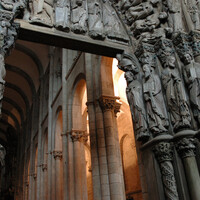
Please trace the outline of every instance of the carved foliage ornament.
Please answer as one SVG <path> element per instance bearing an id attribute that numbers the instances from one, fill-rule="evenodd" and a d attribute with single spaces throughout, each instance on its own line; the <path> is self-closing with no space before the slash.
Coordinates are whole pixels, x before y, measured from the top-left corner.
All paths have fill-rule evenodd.
<path id="1" fill-rule="evenodd" d="M 192 138 L 184 138 L 182 139 L 176 143 L 176 148 L 181 157 L 183 158 L 195 156 L 195 150 L 196 148 L 194 144 L 194 139 Z"/>
<path id="2" fill-rule="evenodd" d="M 71 134 L 72 141 L 75 142 L 81 142 L 86 143 L 88 140 L 88 135 L 86 131 L 78 130 L 72 130 L 70 134 Z"/>
<path id="3" fill-rule="evenodd" d="M 159 163 L 166 161 L 172 161 L 173 157 L 173 148 L 172 144 L 166 142 L 162 142 L 154 146 L 153 151 Z"/>

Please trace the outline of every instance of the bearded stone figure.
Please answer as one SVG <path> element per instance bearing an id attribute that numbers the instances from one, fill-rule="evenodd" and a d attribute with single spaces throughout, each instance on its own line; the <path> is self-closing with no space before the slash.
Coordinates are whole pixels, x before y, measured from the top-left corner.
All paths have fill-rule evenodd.
<path id="1" fill-rule="evenodd" d="M 72 7 L 71 14 L 71 18 L 72 26 L 71 28 L 73 32 L 79 34 L 83 34 L 87 32 L 87 28 L 86 21 L 88 18 L 87 10 L 86 5 L 86 0 L 75 0 L 71 1 L 71 9 Z"/>
<path id="2" fill-rule="evenodd" d="M 175 65 L 175 57 L 173 56 L 168 56 L 165 61 L 164 65 L 164 69 L 162 72 L 162 82 L 166 92 L 166 96 L 170 114 L 171 114 L 171 118 L 173 127 L 175 132 L 183 128 L 190 128 L 191 124 L 191 117 L 188 106 L 183 84 L 179 74 L 179 72 Z"/>
<path id="3" fill-rule="evenodd" d="M 152 67 L 148 64 L 144 64 L 143 66 L 144 76 L 144 82 L 143 86 L 144 98 L 145 99 L 147 112 L 148 120 L 149 127 L 154 137 L 160 134 L 162 134 L 166 133 L 168 128 L 169 124 L 168 118 L 165 105 L 163 96 L 161 88 L 161 83 L 159 77 L 159 76 L 154 73 L 154 68 Z"/>
<path id="4" fill-rule="evenodd" d="M 131 109 L 132 117 L 134 124 L 136 136 L 136 139 L 139 141 L 146 141 L 149 139 L 150 135 L 148 132 L 146 118 L 146 112 L 144 107 L 142 87 L 141 83 L 137 80 L 137 74 L 139 73 L 139 69 L 136 66 L 132 65 L 132 72 L 130 71 L 125 72 L 125 78 L 127 82 L 127 87 L 126 92 L 128 101 Z"/>
<path id="5" fill-rule="evenodd" d="M 198 121 L 200 124 L 200 64 L 194 61 L 194 60 L 190 54 L 184 54 L 183 58 L 184 66 L 183 70 L 184 78 L 185 82 L 188 87 L 190 99 L 193 109 L 194 116 Z"/>

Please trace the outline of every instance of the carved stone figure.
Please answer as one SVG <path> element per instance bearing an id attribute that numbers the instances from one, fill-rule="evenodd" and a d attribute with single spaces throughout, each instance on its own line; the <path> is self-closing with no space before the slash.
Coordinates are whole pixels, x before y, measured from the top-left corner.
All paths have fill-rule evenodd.
<path id="1" fill-rule="evenodd" d="M 88 19 L 87 12 L 86 0 L 73 0 L 75 1 L 71 1 L 71 8 L 72 8 L 71 12 L 71 16 L 72 28 L 71 28 L 74 33 L 83 34 L 87 32 L 87 28 L 86 21 Z"/>
<path id="2" fill-rule="evenodd" d="M 143 19 L 147 17 L 148 16 L 153 13 L 153 7 L 150 3 L 146 2 L 144 3 L 142 3 L 137 6 L 133 6 L 128 9 L 125 15 L 127 20 L 130 25 L 137 20 Z"/>
<path id="3" fill-rule="evenodd" d="M 184 78 L 189 90 L 190 98 L 191 103 L 192 103 L 194 117 L 198 120 L 199 124 L 200 122 L 200 64 L 195 62 L 190 54 L 185 54 L 183 58 L 184 64 Z"/>
<path id="4" fill-rule="evenodd" d="M 196 30 L 200 30 L 200 16 L 199 5 L 199 1 L 197 0 L 192 1 L 190 0 L 186 0 L 185 3 L 187 8 L 188 14 L 189 12 L 189 17 L 190 17 L 192 22 L 193 22 L 194 29 Z"/>
<path id="5" fill-rule="evenodd" d="M 146 116 L 145 108 L 144 107 L 143 96 L 142 87 L 141 83 L 137 80 L 137 75 L 139 71 L 138 68 L 131 63 L 133 74 L 131 71 L 125 72 L 125 76 L 127 83 L 127 87 L 126 91 L 127 97 L 130 107 L 134 124 L 134 125 L 136 132 L 136 139 L 139 141 L 144 141 L 148 140 L 149 136 L 150 136 L 147 129 Z"/>
<path id="6" fill-rule="evenodd" d="M 165 61 L 164 65 L 164 69 L 162 72 L 162 79 L 163 85 L 166 91 L 166 96 L 168 104 L 170 115 L 171 113 L 171 118 L 174 129 L 174 131 L 176 131 L 181 128 L 189 128 L 191 125 L 191 118 L 184 89 L 183 84 L 175 65 L 175 57 L 173 56 L 168 56 Z"/>
<path id="7" fill-rule="evenodd" d="M 160 80 L 158 76 L 154 73 L 154 69 L 148 64 L 143 64 L 144 77 L 145 75 L 143 87 L 144 97 L 146 104 L 147 112 L 149 127 L 154 136 L 167 132 L 167 129 L 169 125 L 168 118 L 165 106 L 163 95 L 162 93 Z"/>
<path id="8" fill-rule="evenodd" d="M 99 0 L 88 0 L 88 17 L 89 35 L 93 38 L 95 38 L 104 39 L 105 37 L 103 23 L 102 8 L 101 4 Z"/>
<path id="9" fill-rule="evenodd" d="M 143 2 L 141 1 L 143 0 L 120 0 L 122 1 L 118 1 L 117 6 L 122 13 L 125 13 L 129 8 L 137 5 Z"/>
<path id="10" fill-rule="evenodd" d="M 70 13 L 71 15 L 70 1 L 68 0 L 59 0 L 56 2 L 55 13 L 55 27 L 56 27 L 63 30 L 68 31 L 70 30 Z"/>
<path id="11" fill-rule="evenodd" d="M 31 13 L 30 23 L 41 24 L 47 26 L 52 27 L 54 22 L 53 12 L 53 8 L 54 4 L 53 0 L 34 0 L 32 1 L 34 2 L 30 3 Z"/>
<path id="12" fill-rule="evenodd" d="M 103 7 L 103 23 L 105 28 L 105 32 L 106 36 L 110 39 L 118 40 L 119 41 L 128 42 L 129 40 L 127 35 L 124 30 L 123 26 L 118 17 L 113 7 L 111 6 L 109 1 L 108 0 L 104 0 Z"/>
<path id="13" fill-rule="evenodd" d="M 164 11 L 168 13 L 168 23 L 171 28 L 173 28 L 174 32 L 177 32 L 183 30 L 183 23 L 181 9 L 181 1 L 179 0 L 163 0 L 164 10 Z"/>

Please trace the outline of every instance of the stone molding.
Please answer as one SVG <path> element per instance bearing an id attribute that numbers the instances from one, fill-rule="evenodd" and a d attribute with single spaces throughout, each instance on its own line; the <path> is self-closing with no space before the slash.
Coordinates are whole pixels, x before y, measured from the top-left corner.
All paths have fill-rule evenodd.
<path id="1" fill-rule="evenodd" d="M 79 130 L 72 130 L 70 133 L 71 137 L 73 142 L 78 142 L 87 143 L 89 134 L 88 135 L 87 131 Z"/>
<path id="2" fill-rule="evenodd" d="M 62 158 L 62 151 L 53 150 L 55 151 L 52 152 L 55 160 L 59 159 L 60 161 Z"/>

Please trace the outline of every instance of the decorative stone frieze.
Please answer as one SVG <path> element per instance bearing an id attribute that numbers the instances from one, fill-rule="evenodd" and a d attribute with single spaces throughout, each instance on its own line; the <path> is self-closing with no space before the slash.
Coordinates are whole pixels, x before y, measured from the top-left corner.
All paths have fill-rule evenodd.
<path id="1" fill-rule="evenodd" d="M 55 151 L 57 150 L 53 151 L 53 155 L 55 160 L 59 159 L 60 161 L 62 158 L 62 151 Z"/>
<path id="2" fill-rule="evenodd" d="M 177 189 L 176 182 L 174 174 L 174 170 L 171 160 L 172 162 L 173 156 L 173 149 L 171 144 L 167 142 L 161 142 L 154 146 L 153 151 L 155 155 L 155 156 L 159 163 L 162 176 L 163 183 L 164 187 L 165 194 L 168 200 L 177 200 L 179 199 Z"/>
<path id="3" fill-rule="evenodd" d="M 86 143 L 88 141 L 88 137 L 89 135 L 86 131 L 78 130 L 72 130 L 70 134 L 71 134 L 72 141 L 75 142 L 79 142 Z"/>
<path id="4" fill-rule="evenodd" d="M 181 157 L 182 158 L 191 157 L 195 156 L 195 150 L 196 148 L 194 143 L 194 139 L 192 138 L 184 138 L 182 139 L 177 142 L 176 142 L 175 146 L 176 144 L 176 148 L 178 152 Z"/>

